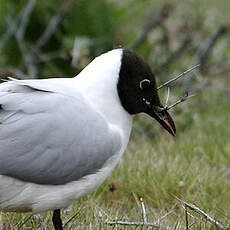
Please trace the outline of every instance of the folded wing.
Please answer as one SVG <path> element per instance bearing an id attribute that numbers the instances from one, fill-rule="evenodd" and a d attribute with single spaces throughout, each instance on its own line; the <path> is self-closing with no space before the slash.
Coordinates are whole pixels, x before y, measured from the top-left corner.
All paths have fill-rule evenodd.
<path id="1" fill-rule="evenodd" d="M 64 184 L 69 182 L 78 180 L 87 175 L 97 172 L 106 162 L 111 157 L 118 152 L 121 146 L 121 142 L 120 135 L 116 132 L 112 131 L 100 114 L 94 111 L 81 95 L 69 87 L 57 85 L 53 88 L 49 81 L 39 84 L 40 81 L 33 80 L 31 81 L 12 81 L 4 83 L 0 85 L 0 174 L 16 178 L 25 181 L 41 184 Z"/>

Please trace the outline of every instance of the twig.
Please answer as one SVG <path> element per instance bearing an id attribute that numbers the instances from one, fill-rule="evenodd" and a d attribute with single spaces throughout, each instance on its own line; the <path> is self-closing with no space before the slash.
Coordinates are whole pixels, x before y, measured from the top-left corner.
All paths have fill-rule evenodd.
<path id="1" fill-rule="evenodd" d="M 194 219 L 196 219 L 198 222 L 199 218 L 193 215 L 187 210 L 187 215 Z M 185 211 L 186 207 L 186 206 L 182 205 L 182 207 Z M 190 224 L 190 226 L 191 226 L 191 225 Z"/>
<path id="2" fill-rule="evenodd" d="M 38 54 L 37 52 L 36 54 L 38 57 L 39 58 L 35 60 L 36 63 L 47 62 L 57 58 L 60 58 L 66 55 L 67 54 L 62 51 L 54 51 L 56 52 L 45 53 L 41 54 L 43 53 Z"/>
<path id="3" fill-rule="evenodd" d="M 169 4 L 165 4 L 162 8 L 159 15 L 153 20 L 151 19 L 152 20 L 148 22 L 147 25 L 145 25 L 143 30 L 141 34 L 129 47 L 131 49 L 135 49 L 145 41 L 149 33 L 155 28 L 164 22 L 165 19 L 168 18 L 172 10 L 172 6 Z M 152 17 L 152 13 L 151 11 L 151 15 Z"/>
<path id="4" fill-rule="evenodd" d="M 179 100 L 173 104 L 169 106 L 165 107 L 165 110 L 169 110 L 176 106 L 177 105 L 181 103 L 194 96 L 196 95 L 189 95 L 187 94 L 189 93 L 185 94 L 186 95 Z"/>
<path id="5" fill-rule="evenodd" d="M 6 39 L 10 36 L 13 35 L 15 36 L 20 50 L 24 60 L 24 62 L 29 74 L 31 77 L 35 77 L 37 73 L 37 71 L 36 67 L 33 63 L 34 56 L 28 52 L 25 41 L 24 40 L 25 31 L 29 21 L 29 18 L 36 3 L 36 0 L 30 0 L 24 9 L 20 12 L 15 20 L 13 20 L 8 16 L 6 19 L 6 21 L 9 26 L 8 32 L 5 35 L 2 40 Z M 22 71 L 20 75 L 20 70 L 14 71 L 13 69 L 14 75 L 16 71 L 18 76 L 19 74 L 21 78 L 26 76 L 25 75 Z"/>
<path id="6" fill-rule="evenodd" d="M 54 32 L 59 24 L 63 19 L 66 14 L 71 7 L 73 0 L 68 0 L 70 1 L 64 1 L 64 3 L 57 13 L 50 21 L 44 32 L 38 40 L 34 46 L 36 50 L 38 50 L 46 44 L 52 36 Z"/>
<path id="7" fill-rule="evenodd" d="M 62 16 L 59 12 L 59 14 L 55 15 L 51 20 L 46 29 L 41 38 L 39 38 L 39 39 L 36 45 L 35 45 L 37 49 L 39 49 L 46 44 L 51 37 L 54 32 L 56 28 L 60 22 L 62 18 Z"/>
<path id="8" fill-rule="evenodd" d="M 10 25 L 5 33 L 0 40 L 0 44 L 2 44 L 6 41 L 16 32 L 18 28 L 18 24 L 21 19 L 21 18 L 23 14 L 23 9 L 18 15 L 14 21 L 9 15 L 7 16 L 6 17 L 6 21 L 8 25 Z"/>
<path id="9" fill-rule="evenodd" d="M 20 25 L 18 30 L 17 31 L 17 37 L 20 39 L 18 40 L 22 40 L 24 36 L 28 22 L 31 14 L 35 5 L 37 0 L 30 0 L 27 5 L 24 9 Z"/>
<path id="10" fill-rule="evenodd" d="M 17 36 L 16 37 L 17 42 L 22 54 L 24 61 L 26 67 L 30 76 L 30 77 L 35 78 L 38 72 L 36 66 L 34 64 L 34 56 L 30 53 L 28 51 L 24 40 Z"/>
<path id="11" fill-rule="evenodd" d="M 175 60 L 181 55 L 182 55 L 183 51 L 185 51 L 188 46 L 189 45 L 191 41 L 189 37 L 186 37 L 182 43 L 175 51 L 171 53 L 167 59 L 154 69 L 154 71 L 157 75 L 158 74 L 163 71 L 165 71 L 165 70 L 169 64 Z"/>
<path id="12" fill-rule="evenodd" d="M 172 212 L 173 214 L 173 210 L 171 210 L 165 214 L 156 221 L 155 220 L 155 224 L 159 225 L 160 221 L 161 221 L 171 214 Z"/>
<path id="13" fill-rule="evenodd" d="M 192 94 L 194 95 L 188 95 L 188 92 L 186 92 L 186 93 L 182 98 L 171 105 L 169 106 L 165 105 L 164 107 L 157 106 L 153 106 L 153 107 L 158 114 L 160 115 L 162 112 L 167 111 L 171 109 L 181 103 L 194 96 L 196 95 Z"/>
<path id="14" fill-rule="evenodd" d="M 197 65 L 189 69 L 175 77 L 176 78 L 171 79 L 168 81 L 164 83 L 157 88 L 158 90 L 161 89 L 161 88 L 166 86 L 177 80 L 182 77 L 186 75 L 187 74 L 200 66 L 200 64 Z"/>
<path id="15" fill-rule="evenodd" d="M 162 226 L 158 224 L 154 223 L 152 223 L 148 222 L 147 218 L 147 214 L 145 205 L 143 199 L 144 198 L 140 198 L 142 213 L 143 222 L 136 222 L 120 221 L 111 221 L 106 223 L 106 224 L 111 225 L 118 225 L 135 226 L 146 226 L 158 229 L 165 229 L 169 230 L 172 229 L 166 226 Z"/>
<path id="16" fill-rule="evenodd" d="M 162 113 L 163 112 L 171 109 L 177 105 L 181 103 L 194 96 L 196 95 L 194 94 L 190 95 L 189 96 L 187 91 L 184 96 L 179 100 L 172 104 L 173 105 L 168 106 L 169 97 L 170 91 L 168 87 L 168 91 L 165 105 L 164 107 L 155 106 L 155 110 L 159 112 L 160 113 Z M 158 90 L 168 85 L 177 80 L 183 76 L 190 72 L 196 68 L 199 67 L 199 64 L 189 69 L 175 77 L 176 78 L 171 79 L 168 81 L 164 83 L 157 88 Z"/>
<path id="17" fill-rule="evenodd" d="M 198 59 L 200 64 L 200 70 L 203 71 L 204 71 L 204 67 L 207 61 L 209 56 L 210 56 L 212 50 L 215 45 L 220 37 L 224 35 L 229 29 L 229 28 L 224 26 L 220 26 L 213 34 L 207 43 L 206 47 L 202 49 L 201 50 L 198 55 Z"/>
<path id="18" fill-rule="evenodd" d="M 26 79 L 30 77 L 27 75 L 19 69 L 17 68 L 10 67 L 8 70 L 8 72 L 12 73 L 14 75 L 18 78 L 21 79 Z"/>
<path id="19" fill-rule="evenodd" d="M 216 226 L 222 230 L 224 230 L 225 229 L 223 225 L 218 221 L 211 217 L 206 213 L 195 205 L 182 200 L 182 199 L 179 198 L 174 195 L 173 195 L 175 199 L 176 199 L 181 202 L 184 206 L 189 208 L 202 216 L 208 221 Z"/>
<path id="20" fill-rule="evenodd" d="M 198 62 L 200 65 L 199 71 L 202 72 L 206 71 L 206 64 L 211 54 L 212 49 L 213 49 L 220 37 L 227 33 L 229 31 L 229 27 L 224 26 L 220 26 L 213 34 L 206 43 L 205 47 L 199 51 L 197 56 Z M 194 80 L 194 77 L 189 77 L 184 83 L 183 90 L 181 91 L 185 92 L 189 89 Z"/>
<path id="21" fill-rule="evenodd" d="M 140 198 L 142 212 L 143 222 L 145 223 L 149 222 L 147 220 L 146 209 L 143 199 L 144 198 Z"/>
<path id="22" fill-rule="evenodd" d="M 111 225 L 120 225 L 135 226 L 148 226 L 158 229 L 165 229 L 169 230 L 172 229 L 166 226 L 162 226 L 154 224 L 156 223 L 142 222 L 133 222 L 117 221 L 109 221 L 111 222 L 107 222 L 106 224 Z"/>
<path id="23" fill-rule="evenodd" d="M 26 69 L 27 67 L 28 72 L 31 77 L 35 77 L 37 73 L 37 69 L 33 62 L 34 56 L 29 53 L 28 52 L 25 41 L 24 40 L 24 36 L 29 19 L 30 16 L 37 0 L 30 0 L 25 8 L 24 8 L 20 25 L 17 31 L 15 31 L 14 35 L 15 35 L 17 42 L 25 63 Z"/>

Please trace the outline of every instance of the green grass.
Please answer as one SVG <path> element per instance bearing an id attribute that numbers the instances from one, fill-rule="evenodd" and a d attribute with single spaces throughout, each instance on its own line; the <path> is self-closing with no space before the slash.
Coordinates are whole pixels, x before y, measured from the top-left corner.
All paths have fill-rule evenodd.
<path id="1" fill-rule="evenodd" d="M 200 208 L 223 223 L 227 227 L 229 227 L 230 207 L 230 144 L 229 139 L 230 135 L 229 96 L 222 90 L 211 87 L 198 96 L 179 106 L 172 113 L 177 125 L 177 135 L 174 139 L 167 133 L 162 131 L 156 122 L 146 116 L 141 115 L 137 117 L 129 146 L 119 165 L 101 187 L 94 193 L 82 199 L 70 208 L 69 212 L 61 214 L 65 223 L 75 214 L 77 215 L 64 229 L 115 229 L 105 224 L 107 221 L 128 219 L 130 221 L 142 221 L 139 197 L 143 197 L 146 204 L 149 222 L 153 222 L 173 209 L 172 213 L 163 219 L 160 224 L 175 229 L 185 229 L 185 214 L 181 204 L 172 196 L 175 195 L 186 201 L 196 204 Z M 21 225 L 21 229 L 52 229 L 51 213 L 41 213 L 41 220 L 33 216 L 24 224 L 23 224 L 30 214 L 16 214 L 2 213 L 1 221 L 7 229 L 17 229 Z M 214 225 L 210 224 L 200 216 L 190 211 L 193 216 L 189 216 L 189 223 L 193 225 L 188 229 L 216 229 Z M 108 186 L 113 183 L 115 189 L 112 193 Z M 134 227 L 118 227 L 118 229 L 137 229 Z"/>

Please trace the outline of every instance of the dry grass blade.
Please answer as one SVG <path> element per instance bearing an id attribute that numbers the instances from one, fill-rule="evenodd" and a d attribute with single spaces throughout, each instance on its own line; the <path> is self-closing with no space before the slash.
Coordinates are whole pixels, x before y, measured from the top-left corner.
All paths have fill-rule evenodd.
<path id="1" fill-rule="evenodd" d="M 147 218 L 147 214 L 145 205 L 143 199 L 144 198 L 140 198 L 142 214 L 143 222 L 136 222 L 120 221 L 111 221 L 106 223 L 106 224 L 111 225 L 115 225 L 115 226 L 119 225 L 132 226 L 142 226 L 142 227 L 144 226 L 153 228 L 158 229 L 164 229 L 168 230 L 172 229 L 166 226 L 162 226 L 158 224 L 154 223 L 152 223 L 148 222 Z"/>
<path id="2" fill-rule="evenodd" d="M 110 221 L 112 222 L 108 222 L 105 224 L 114 225 L 119 225 L 134 226 L 147 226 L 158 229 L 165 229 L 169 230 L 172 229 L 166 226 L 162 226 L 154 224 L 156 223 L 142 222 L 134 222 L 118 221 Z"/>
<path id="3" fill-rule="evenodd" d="M 170 94 L 170 88 L 168 86 L 167 91 L 167 95 L 165 105 L 165 107 L 168 107 L 169 98 Z"/>
<path id="4" fill-rule="evenodd" d="M 22 229 L 25 224 L 32 218 L 33 214 L 29 215 L 25 218 L 25 219 L 17 228 L 18 230 Z"/>
<path id="5" fill-rule="evenodd" d="M 218 227 L 219 229 L 224 230 L 225 228 L 220 222 L 211 217 L 206 213 L 195 205 L 182 200 L 182 199 L 179 198 L 174 195 L 173 195 L 175 199 L 176 199 L 181 202 L 184 206 L 189 208 L 202 216 L 208 221 Z"/>
<path id="6" fill-rule="evenodd" d="M 154 222 L 159 225 L 161 221 L 167 217 L 174 212 L 174 208 L 178 205 L 175 205 L 171 210 L 162 216 L 156 221 Z"/>
<path id="7" fill-rule="evenodd" d="M 80 212 L 81 210 L 77 212 L 66 221 L 67 222 L 63 224 L 63 227 L 67 226 Z"/>
<path id="8" fill-rule="evenodd" d="M 149 222 L 147 220 L 146 209 L 145 204 L 143 200 L 143 198 L 140 198 L 142 212 L 143 222 L 145 223 Z"/>
<path id="9" fill-rule="evenodd" d="M 158 90 L 168 85 L 182 77 L 192 71 L 200 66 L 200 64 L 197 65 L 185 71 L 174 78 L 169 80 L 169 81 L 166 82 L 161 85 L 157 88 Z"/>

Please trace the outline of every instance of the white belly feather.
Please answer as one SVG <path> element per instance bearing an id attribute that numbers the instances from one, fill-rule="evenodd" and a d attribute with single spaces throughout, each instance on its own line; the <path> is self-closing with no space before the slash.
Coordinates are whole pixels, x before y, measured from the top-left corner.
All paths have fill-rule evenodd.
<path id="1" fill-rule="evenodd" d="M 102 169 L 95 174 L 90 175 L 85 177 L 78 181 L 68 183 L 64 185 L 40 185 L 32 183 L 25 182 L 6 176 L 0 175 L 0 208 L 4 211 L 27 212 L 27 211 L 38 212 L 62 208 L 64 208 L 68 206 L 75 201 L 83 196 L 88 194 L 95 190 L 109 175 L 117 164 L 119 160 L 122 153 L 118 153 L 111 158 Z"/>
<path id="2" fill-rule="evenodd" d="M 0 210 L 4 211 L 25 212 L 31 211 L 35 213 L 45 211 L 57 209 L 65 208 L 83 196 L 89 194 L 102 184 L 105 179 L 107 178 L 118 163 L 127 146 L 131 130 L 132 122 L 132 118 L 126 124 L 125 130 L 124 128 L 121 133 L 123 142 L 120 151 L 113 155 L 105 164 L 96 174 L 92 174 L 84 177 L 80 180 L 71 182 L 64 185 L 41 185 L 22 181 L 8 176 L 0 175 Z"/>

